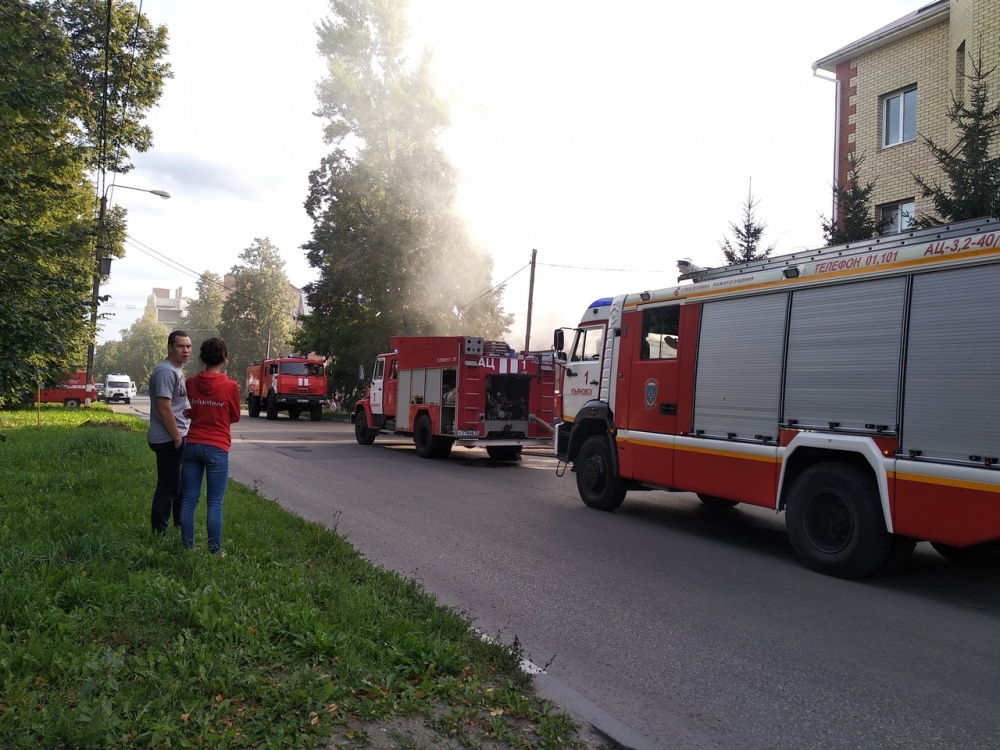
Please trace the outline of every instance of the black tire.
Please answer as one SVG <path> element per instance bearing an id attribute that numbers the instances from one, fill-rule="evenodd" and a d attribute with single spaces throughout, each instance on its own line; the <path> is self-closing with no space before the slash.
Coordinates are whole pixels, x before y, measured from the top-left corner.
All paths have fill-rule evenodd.
<path id="1" fill-rule="evenodd" d="M 312 405 L 309 410 L 310 416 L 310 420 L 314 422 L 321 421 L 322 417 L 322 410 L 323 410 L 321 405 Z"/>
<path id="2" fill-rule="evenodd" d="M 248 396 L 248 413 L 250 417 L 255 418 L 259 417 L 261 410 L 260 398 L 256 396 Z"/>
<path id="3" fill-rule="evenodd" d="M 951 562 L 966 567 L 980 569 L 992 569 L 1000 567 L 1000 541 L 993 541 L 965 547 L 959 547 L 937 542 L 931 542 L 932 547 L 945 558 Z"/>
<path id="4" fill-rule="evenodd" d="M 376 440 L 377 430 L 368 427 L 367 420 L 364 410 L 360 409 L 356 414 L 354 424 L 356 441 L 362 445 L 371 445 Z"/>
<path id="5" fill-rule="evenodd" d="M 278 412 L 275 394 L 272 392 L 268 394 L 266 401 L 266 419 L 272 421 L 277 419 Z"/>
<path id="6" fill-rule="evenodd" d="M 130 404 L 131 400 L 130 398 L 125 398 L 124 401 L 125 404 L 128 405 Z"/>
<path id="7" fill-rule="evenodd" d="M 297 407 L 290 407 L 288 410 L 289 419 L 294 420 L 298 420 L 301 414 L 301 409 Z"/>
<path id="8" fill-rule="evenodd" d="M 626 491 L 618 487 L 613 471 L 610 446 L 607 439 L 601 436 L 594 436 L 585 441 L 574 463 L 578 491 L 583 501 L 588 507 L 609 512 L 619 508 L 625 497 Z"/>
<path id="9" fill-rule="evenodd" d="M 414 441 L 417 455 L 422 458 L 434 458 L 436 445 L 432 429 L 431 418 L 426 414 L 422 414 L 416 421 L 414 432 Z"/>
<path id="10" fill-rule="evenodd" d="M 522 450 L 522 446 L 487 446 L 486 450 L 488 455 L 492 460 L 501 461 L 516 461 L 520 460 Z"/>
<path id="11" fill-rule="evenodd" d="M 454 445 L 454 439 L 440 437 L 434 438 L 437 442 L 435 458 L 442 459 L 448 459 Z"/>
<path id="12" fill-rule="evenodd" d="M 786 508 L 786 529 L 792 546 L 806 567 L 824 574 L 841 578 L 859 578 L 876 572 L 888 561 L 893 550 L 893 536 L 886 529 L 878 488 L 870 471 L 855 465 L 828 462 L 809 467 L 792 484 Z"/>
<path id="13" fill-rule="evenodd" d="M 915 539 L 903 536 L 893 535 L 891 549 L 888 557 L 884 563 L 875 571 L 875 575 L 881 576 L 885 576 L 893 574 L 904 568 L 911 558 L 917 542 Z"/>
<path id="14" fill-rule="evenodd" d="M 700 494 L 696 495 L 705 507 L 712 510 L 726 510 L 734 508 L 739 505 L 739 501 L 735 501 L 710 495 Z"/>
<path id="15" fill-rule="evenodd" d="M 64 401 L 64 406 L 68 408 L 78 408 L 81 404 L 80 399 L 71 398 Z"/>

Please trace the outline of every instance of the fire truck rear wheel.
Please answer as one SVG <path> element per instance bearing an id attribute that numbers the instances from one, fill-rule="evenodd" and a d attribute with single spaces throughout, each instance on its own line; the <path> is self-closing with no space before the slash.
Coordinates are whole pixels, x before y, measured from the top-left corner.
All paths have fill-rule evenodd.
<path id="1" fill-rule="evenodd" d="M 70 408 L 76 408 L 80 406 L 80 400 L 71 398 L 64 401 L 64 406 Z"/>
<path id="2" fill-rule="evenodd" d="M 444 459 L 448 458 L 452 450 L 455 441 L 452 439 L 441 437 L 434 438 L 437 442 L 437 448 L 435 454 L 435 458 Z"/>
<path id="3" fill-rule="evenodd" d="M 273 392 L 268 394 L 266 402 L 266 418 L 269 420 L 276 420 L 277 418 L 278 412 L 275 394 Z"/>
<path id="4" fill-rule="evenodd" d="M 888 561 L 893 550 L 893 535 L 887 531 L 877 486 L 871 472 L 857 465 L 829 462 L 815 465 L 805 470 L 795 481 L 791 488 L 786 510 L 786 529 L 792 546 L 806 567 L 827 575 L 843 578 L 859 578 L 876 572 Z"/>
<path id="5" fill-rule="evenodd" d="M 994 541 L 964 547 L 959 547 L 937 542 L 931 542 L 932 547 L 940 554 L 949 561 L 966 567 L 982 569 L 993 569 L 1000 566 L 1000 542 Z"/>
<path id="6" fill-rule="evenodd" d="M 377 430 L 369 428 L 364 410 L 359 410 L 356 415 L 354 424 L 355 428 L 355 436 L 358 443 L 362 445 L 370 445 L 374 443 L 377 434 Z"/>
<path id="7" fill-rule="evenodd" d="M 259 417 L 261 410 L 260 398 L 256 396 L 248 396 L 248 413 L 250 417 L 255 418 Z"/>
<path id="8" fill-rule="evenodd" d="M 610 448 L 607 439 L 601 436 L 594 436 L 584 442 L 574 464 L 578 489 L 581 497 L 587 506 L 601 511 L 612 511 L 618 508 L 624 500 L 626 492 L 617 486 L 613 471 Z"/>
<path id="9" fill-rule="evenodd" d="M 321 421 L 322 417 L 322 405 L 312 405 L 310 408 L 310 420 L 314 422 Z"/>
<path id="10" fill-rule="evenodd" d="M 299 419 L 301 412 L 300 408 L 296 407 L 290 407 L 288 411 L 288 415 L 290 420 L 295 420 Z"/>
<path id="11" fill-rule="evenodd" d="M 427 414 L 423 414 L 417 419 L 414 432 L 414 441 L 417 455 L 422 458 L 431 458 L 435 457 L 436 441 L 433 434 L 432 425 L 430 418 Z"/>

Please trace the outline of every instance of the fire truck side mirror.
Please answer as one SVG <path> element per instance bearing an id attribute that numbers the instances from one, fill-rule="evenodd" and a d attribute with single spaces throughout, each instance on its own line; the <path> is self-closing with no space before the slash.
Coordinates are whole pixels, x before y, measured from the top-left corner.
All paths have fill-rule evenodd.
<path id="1" fill-rule="evenodd" d="M 365 369 L 363 364 L 358 364 L 358 379 L 363 382 L 366 380 Z"/>
<path id="2" fill-rule="evenodd" d="M 561 328 L 555 330 L 554 334 L 553 349 L 557 352 L 561 352 L 564 348 L 564 333 Z"/>

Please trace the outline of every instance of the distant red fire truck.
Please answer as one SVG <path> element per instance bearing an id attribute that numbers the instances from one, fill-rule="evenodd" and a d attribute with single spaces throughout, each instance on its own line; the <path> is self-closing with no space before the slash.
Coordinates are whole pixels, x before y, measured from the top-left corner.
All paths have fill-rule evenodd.
<path id="1" fill-rule="evenodd" d="M 554 409 L 555 364 L 552 353 L 518 353 L 503 342 L 468 336 L 444 336 L 436 337 L 393 337 L 390 344 L 392 351 L 378 355 L 365 397 L 358 401 L 354 410 L 356 440 L 369 446 L 379 433 L 412 436 L 418 455 L 425 458 L 447 458 L 453 446 L 485 447 L 490 457 L 497 460 L 517 460 L 524 446 L 552 444 Z"/>
<path id="2" fill-rule="evenodd" d="M 276 420 L 279 411 L 287 411 L 289 419 L 298 419 L 303 412 L 308 412 L 312 421 L 320 421 L 326 396 L 327 384 L 324 361 L 320 360 L 294 356 L 270 358 L 252 364 L 246 368 L 246 401 L 250 417 L 258 417 L 263 410 L 268 420 Z"/>

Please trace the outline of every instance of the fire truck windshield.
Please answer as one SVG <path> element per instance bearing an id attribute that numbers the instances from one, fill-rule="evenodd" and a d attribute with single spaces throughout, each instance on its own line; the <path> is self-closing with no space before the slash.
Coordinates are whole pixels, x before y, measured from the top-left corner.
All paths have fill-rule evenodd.
<path id="1" fill-rule="evenodd" d="M 280 374 L 285 375 L 291 375 L 315 377 L 323 377 L 323 366 L 321 363 L 289 362 L 282 362 L 280 365 Z"/>

